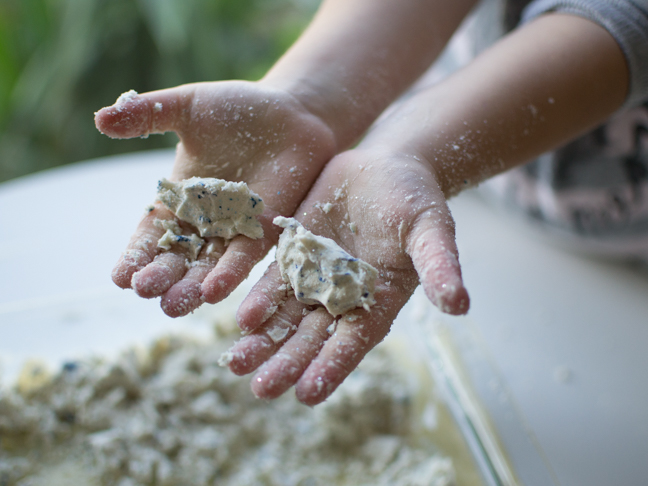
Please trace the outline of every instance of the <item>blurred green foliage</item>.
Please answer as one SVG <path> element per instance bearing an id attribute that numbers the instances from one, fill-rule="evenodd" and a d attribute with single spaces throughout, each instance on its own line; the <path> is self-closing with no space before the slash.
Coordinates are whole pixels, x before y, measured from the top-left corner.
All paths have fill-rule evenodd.
<path id="1" fill-rule="evenodd" d="M 147 140 L 114 141 L 98 133 L 94 127 L 93 113 L 101 107 L 112 104 L 121 93 L 130 89 L 143 92 L 190 82 L 226 79 L 258 79 L 299 35 L 316 9 L 318 0 L 0 0 L 0 181 L 70 162 L 94 157 L 138 150 L 172 146 L 177 141 L 173 134 L 152 137 Z"/>

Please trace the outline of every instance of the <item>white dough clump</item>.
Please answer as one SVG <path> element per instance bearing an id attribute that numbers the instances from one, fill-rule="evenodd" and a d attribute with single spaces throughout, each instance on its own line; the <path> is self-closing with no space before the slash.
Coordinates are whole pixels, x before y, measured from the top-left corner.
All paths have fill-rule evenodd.
<path id="1" fill-rule="evenodd" d="M 331 210 L 333 208 L 333 204 L 329 203 L 331 202 L 327 202 L 324 204 L 317 203 L 316 206 L 320 208 L 324 213 L 328 214 Z"/>
<path id="2" fill-rule="evenodd" d="M 363 261 L 348 254 L 331 239 L 313 234 L 294 219 L 279 216 L 274 219 L 274 224 L 285 228 L 279 239 L 276 256 L 283 280 L 291 285 L 298 300 L 307 304 L 322 303 L 332 316 L 340 315 L 361 306 L 366 310 L 375 303 L 374 295 L 375 283 L 378 273 L 375 268 Z"/>
<path id="3" fill-rule="evenodd" d="M 159 182 L 158 191 L 158 199 L 181 220 L 191 224 L 198 229 L 202 237 L 219 237 L 230 239 L 240 234 L 256 239 L 263 237 L 263 229 L 256 217 L 263 212 L 264 204 L 260 197 L 249 189 L 245 182 L 234 182 L 213 178 L 202 178 L 195 177 L 178 182 L 174 182 L 163 179 Z"/>
<path id="4" fill-rule="evenodd" d="M 165 234 L 158 240 L 157 246 L 166 250 L 170 250 L 173 245 L 184 247 L 188 252 L 190 260 L 194 261 L 197 257 L 200 250 L 204 244 L 204 240 L 194 234 L 189 236 L 183 235 L 180 227 L 176 221 L 155 219 L 153 224 L 157 227 L 166 230 Z"/>

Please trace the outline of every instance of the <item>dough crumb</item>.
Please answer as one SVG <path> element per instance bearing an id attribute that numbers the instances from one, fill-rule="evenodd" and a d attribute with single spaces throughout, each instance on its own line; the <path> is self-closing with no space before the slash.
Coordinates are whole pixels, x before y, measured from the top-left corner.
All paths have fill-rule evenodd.
<path id="1" fill-rule="evenodd" d="M 274 343 L 278 343 L 284 340 L 284 339 L 288 334 L 290 330 L 290 327 L 275 326 L 271 329 L 267 331 L 268 336 L 271 338 Z"/>
<path id="2" fill-rule="evenodd" d="M 191 224 L 198 229 L 202 237 L 220 237 L 229 239 L 241 234 L 253 239 L 257 239 L 263 237 L 263 229 L 256 217 L 264 211 L 264 204 L 260 197 L 249 189 L 245 182 L 234 182 L 211 178 L 200 178 L 194 177 L 178 182 L 174 182 L 163 179 L 159 182 L 158 191 L 158 196 L 161 202 L 181 220 Z"/>
<path id="3" fill-rule="evenodd" d="M 230 363 L 234 360 L 234 354 L 232 351 L 228 350 L 228 351 L 223 352 L 220 356 L 217 362 L 218 365 L 222 367 L 228 367 Z"/>
<path id="4" fill-rule="evenodd" d="M 51 381 L 52 375 L 44 362 L 36 359 L 26 361 L 19 376 L 16 386 L 17 391 L 24 396 L 29 396 L 35 394 Z"/>
<path id="5" fill-rule="evenodd" d="M 207 255 L 215 255 L 216 253 L 216 249 L 214 243 L 209 243 L 205 251 Z M 223 256 L 219 254 L 218 257 Z"/>
<path id="6" fill-rule="evenodd" d="M 278 305 L 274 305 L 269 307 L 268 307 L 264 313 L 261 318 L 261 322 L 263 323 L 265 322 L 271 317 L 275 314 L 278 308 Z"/>
<path id="7" fill-rule="evenodd" d="M 158 240 L 157 246 L 167 251 L 171 249 L 173 245 L 181 246 L 187 250 L 190 261 L 195 261 L 205 241 L 194 234 L 187 236 L 182 234 L 182 230 L 176 221 L 155 219 L 153 224 L 157 227 L 166 230 L 165 234 Z"/>
<path id="8" fill-rule="evenodd" d="M 328 202 L 324 204 L 319 204 L 318 202 L 318 206 L 324 213 L 328 214 L 331 210 L 333 208 L 333 204 L 329 202 Z"/>
<path id="9" fill-rule="evenodd" d="M 274 219 L 274 224 L 285 229 L 279 239 L 276 256 L 284 282 L 290 283 L 299 301 L 308 304 L 322 303 L 332 316 L 343 314 L 358 307 L 363 307 L 367 312 L 374 303 L 375 280 L 379 274 L 376 269 L 367 263 L 348 254 L 331 239 L 315 235 L 306 229 L 294 219 L 279 216 Z"/>
<path id="10" fill-rule="evenodd" d="M 129 91 L 122 93 L 119 97 L 116 102 L 117 105 L 135 101 L 139 95 L 137 91 L 131 89 Z"/>

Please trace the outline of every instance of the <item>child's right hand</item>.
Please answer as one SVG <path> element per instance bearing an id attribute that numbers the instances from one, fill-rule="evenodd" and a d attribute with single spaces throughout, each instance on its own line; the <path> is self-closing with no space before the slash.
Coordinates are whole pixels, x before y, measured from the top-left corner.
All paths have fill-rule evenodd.
<path id="1" fill-rule="evenodd" d="M 236 318 L 241 328 L 250 333 L 231 349 L 229 368 L 241 375 L 257 370 L 252 380 L 253 391 L 262 398 L 275 398 L 294 384 L 298 399 L 312 406 L 327 398 L 373 346 L 385 337 L 400 308 L 405 304 L 419 279 L 429 299 L 444 311 L 454 314 L 466 313 L 469 304 L 458 264 L 453 222 L 445 199 L 487 178 L 550 150 L 603 120 L 622 105 L 628 88 L 628 71 L 622 51 L 608 31 L 586 19 L 566 14 L 549 14 L 523 26 L 468 65 L 441 82 L 412 95 L 370 131 L 356 149 L 338 155 L 329 162 L 295 216 L 313 233 L 332 238 L 351 254 L 373 265 L 379 272 L 375 303 L 370 312 L 358 309 L 340 319 L 332 336 L 326 331 L 333 318 L 322 309 L 312 310 L 287 294 L 276 265 L 272 267 L 244 301 Z M 320 208 L 329 201 L 333 205 L 329 212 Z"/>
<path id="2" fill-rule="evenodd" d="M 378 148 L 368 150 L 360 148 L 337 155 L 329 162 L 295 215 L 312 233 L 333 239 L 348 252 L 374 266 L 380 272 L 376 282 L 375 303 L 369 312 L 357 308 L 338 320 L 334 334 L 326 331 L 334 319 L 326 310 L 299 303 L 292 292 L 288 293 L 275 262 L 238 309 L 237 321 L 242 330 L 249 334 L 235 344 L 229 355 L 229 368 L 237 374 L 245 374 L 257 370 L 252 379 L 252 390 L 261 398 L 275 398 L 295 384 L 298 399 L 308 405 L 315 405 L 328 397 L 372 348 L 384 339 L 398 313 L 410 297 L 420 280 L 429 298 L 443 311 L 452 314 L 465 314 L 469 306 L 469 298 L 462 281 L 454 235 L 454 223 L 431 165 L 426 161 L 415 156 L 394 153 Z"/>
<path id="3" fill-rule="evenodd" d="M 276 215 L 292 215 L 325 164 L 335 153 L 334 137 L 325 123 L 310 113 L 292 96 L 282 91 L 251 82 L 230 81 L 191 84 L 140 95 L 123 96 L 115 105 L 101 109 L 96 115 L 96 125 L 101 132 L 113 138 L 145 137 L 151 134 L 173 131 L 180 137 L 174 166 L 169 178 L 176 181 L 196 176 L 246 182 L 265 202 L 265 212 L 259 217 L 265 236 L 255 241 L 239 234 L 226 246 L 224 240 L 217 238 L 208 239 L 215 251 L 209 254 L 203 249 L 196 263 L 188 268 L 185 253 L 175 247 L 168 251 L 159 250 L 156 243 L 165 231 L 154 225 L 155 219 L 173 219 L 174 215 L 159 203 L 143 218 L 113 272 L 113 281 L 122 288 L 133 288 L 137 294 L 145 298 L 162 297 L 161 305 L 165 313 L 173 317 L 187 314 L 206 301 L 212 303 L 222 300 L 246 277 L 250 270 L 276 242 L 279 230 L 271 223 Z M 182 229 L 189 234 L 198 230 L 182 222 Z"/>

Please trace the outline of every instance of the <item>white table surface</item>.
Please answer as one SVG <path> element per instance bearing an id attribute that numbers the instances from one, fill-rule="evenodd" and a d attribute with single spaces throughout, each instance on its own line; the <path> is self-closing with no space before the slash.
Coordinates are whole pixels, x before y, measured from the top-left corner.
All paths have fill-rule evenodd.
<path id="1" fill-rule="evenodd" d="M 467 317 L 453 318 L 428 309 L 426 318 L 448 328 L 474 387 L 522 484 L 575 486 L 648 485 L 648 276 L 629 268 L 587 258 L 552 247 L 504 215 L 488 207 L 475 194 L 467 193 L 452 201 L 465 280 L 472 297 L 472 309 Z M 37 174 L 0 185 L 0 362 L 5 382 L 12 380 L 24 359 L 37 356 L 56 366 L 65 359 L 94 352 L 107 355 L 131 343 L 144 342 L 166 330 L 209 333 L 210 313 L 201 311 L 181 319 L 166 318 L 155 301 L 146 301 L 111 284 L 110 271 L 146 206 L 154 199 L 157 180 L 169 174 L 173 152 L 161 151 L 95 160 Z M 404 320 L 422 300 L 419 295 L 398 318 Z"/>
<path id="2" fill-rule="evenodd" d="M 451 317 L 432 311 L 430 319 L 441 322 L 452 335 L 476 392 L 492 421 L 521 482 L 529 486 L 554 485 L 573 486 L 648 485 L 648 273 L 639 269 L 586 257 L 552 246 L 536 232 L 488 206 L 473 194 L 466 194 L 450 202 L 457 225 L 457 237 L 465 281 L 472 298 L 471 309 L 466 317 Z"/>

